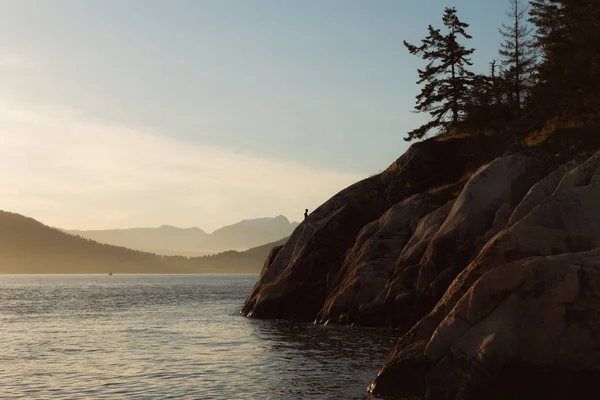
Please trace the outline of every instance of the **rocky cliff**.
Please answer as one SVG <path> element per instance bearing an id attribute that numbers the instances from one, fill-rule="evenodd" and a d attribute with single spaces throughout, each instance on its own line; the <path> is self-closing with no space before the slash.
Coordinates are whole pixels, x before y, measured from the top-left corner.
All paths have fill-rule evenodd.
<path id="1" fill-rule="evenodd" d="M 266 261 L 260 277 L 244 305 L 243 313 L 251 317 L 303 319 L 321 323 L 398 327 L 400 339 L 369 391 L 388 398 L 467 399 L 495 398 L 528 399 L 570 398 L 589 389 L 600 373 L 600 152 L 593 154 L 593 148 L 549 154 L 555 148 L 511 149 L 497 139 L 483 138 L 432 139 L 414 145 L 384 172 L 362 181 L 337 194 L 301 223 L 285 245 L 274 249 Z"/>

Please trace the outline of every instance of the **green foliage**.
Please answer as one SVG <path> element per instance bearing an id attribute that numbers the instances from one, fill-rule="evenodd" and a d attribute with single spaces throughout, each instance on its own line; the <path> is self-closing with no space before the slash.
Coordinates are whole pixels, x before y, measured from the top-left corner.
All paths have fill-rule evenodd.
<path id="1" fill-rule="evenodd" d="M 409 133 L 405 140 L 409 141 L 422 138 L 432 129 L 437 128 L 439 133 L 445 133 L 452 125 L 456 125 L 463 116 L 466 107 L 471 80 L 474 74 L 466 68 L 473 65 L 469 57 L 475 49 L 468 49 L 457 41 L 461 37 L 467 39 L 472 37 L 465 32 L 469 25 L 460 21 L 454 8 L 446 8 L 443 18 L 443 23 L 446 30 L 444 35 L 440 29 L 434 29 L 431 25 L 427 28 L 429 33 L 420 46 L 415 46 L 404 41 L 405 46 L 411 54 L 417 55 L 428 62 L 426 68 L 418 71 L 419 77 L 418 84 L 423 86 L 421 92 L 417 97 L 417 104 L 414 109 L 418 112 L 427 112 L 431 115 L 432 120 Z"/>
<path id="2" fill-rule="evenodd" d="M 600 111 L 600 2 L 596 0 L 534 0 L 531 5 L 530 20 L 536 27 L 536 37 L 537 45 L 542 54 L 543 60 L 539 69 L 539 82 L 534 91 L 534 102 L 542 111 L 545 119 L 555 116 L 579 118 Z"/>
<path id="3" fill-rule="evenodd" d="M 534 72 L 537 61 L 536 51 L 532 34 L 533 29 L 527 24 L 526 17 L 528 9 L 523 5 L 523 0 L 510 0 L 511 9 L 507 16 L 511 19 L 511 25 L 507 25 L 503 24 L 499 30 L 504 38 L 499 51 L 504 69 L 503 74 L 506 85 L 509 102 L 515 116 L 519 117 L 524 107 L 524 101 L 529 95 L 530 91 L 534 84 Z"/>
<path id="4" fill-rule="evenodd" d="M 429 35 L 417 46 L 404 42 L 410 53 L 418 55 L 429 63 L 423 70 L 418 70 L 421 92 L 417 97 L 416 112 L 429 112 L 432 117 L 430 121 L 408 133 L 405 140 L 422 139 L 431 129 L 437 129 L 438 134 L 480 134 L 527 135 L 537 130 L 546 131 L 560 120 L 565 126 L 587 124 L 600 121 L 600 0 L 532 0 L 528 10 L 524 0 L 510 0 L 509 24 L 503 24 L 500 31 L 504 38 L 499 50 L 500 62 L 492 61 L 490 75 L 475 75 L 467 69 L 472 65 L 469 56 L 475 51 L 460 45 L 459 39 L 471 39 L 466 32 L 467 25 L 458 20 L 455 8 L 446 8 L 443 20 L 445 31 L 428 26 Z"/>
<path id="5" fill-rule="evenodd" d="M 471 88 L 468 93 L 468 100 L 465 106 L 465 117 L 456 127 L 458 130 L 475 134 L 485 133 L 489 131 L 495 132 L 501 129 L 501 123 L 498 121 L 505 121 L 511 118 L 511 112 L 510 108 L 505 100 L 505 90 L 506 84 L 505 80 L 492 74 L 492 76 L 480 75 L 473 76 Z"/>

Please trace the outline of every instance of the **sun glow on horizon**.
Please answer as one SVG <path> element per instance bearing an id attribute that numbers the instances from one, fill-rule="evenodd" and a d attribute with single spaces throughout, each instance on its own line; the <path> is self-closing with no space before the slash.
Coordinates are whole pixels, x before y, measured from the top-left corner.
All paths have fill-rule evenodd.
<path id="1" fill-rule="evenodd" d="M 0 177 L 0 208 L 38 218 L 44 223 L 66 229 L 98 229 L 161 225 L 196 226 L 209 230 L 244 219 L 282 214 L 292 221 L 301 219 L 304 208 L 313 209 L 338 191 L 364 177 L 359 174 L 340 172 L 244 154 L 226 149 L 178 139 L 136 128 L 95 120 L 76 110 L 61 108 L 35 110 L 16 108 L 0 100 L 0 169 L 6 172 Z"/>

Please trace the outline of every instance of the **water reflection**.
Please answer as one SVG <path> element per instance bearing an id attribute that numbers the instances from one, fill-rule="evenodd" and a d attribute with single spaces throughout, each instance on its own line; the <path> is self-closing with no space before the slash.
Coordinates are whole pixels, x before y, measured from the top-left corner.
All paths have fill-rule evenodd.
<path id="1" fill-rule="evenodd" d="M 284 396 L 298 397 L 301 391 L 304 398 L 318 398 L 335 393 L 336 397 L 348 399 L 369 399 L 373 398 L 366 391 L 366 387 L 375 377 L 388 354 L 396 342 L 399 335 L 398 331 L 346 327 L 342 326 L 326 326 L 276 320 L 274 321 L 252 320 L 248 323 L 252 328 L 252 335 L 261 345 L 265 363 L 278 370 L 279 382 L 267 381 L 268 391 Z"/>
<path id="2" fill-rule="evenodd" d="M 366 387 L 376 374 L 399 335 L 395 332 L 286 322 L 253 320 L 239 315 L 240 308 L 257 277 L 157 276 L 46 276 L 0 276 L 0 317 L 3 345 L 0 349 L 0 377 L 2 397 L 62 399 L 67 398 L 108 398 L 276 399 L 369 399 Z"/>

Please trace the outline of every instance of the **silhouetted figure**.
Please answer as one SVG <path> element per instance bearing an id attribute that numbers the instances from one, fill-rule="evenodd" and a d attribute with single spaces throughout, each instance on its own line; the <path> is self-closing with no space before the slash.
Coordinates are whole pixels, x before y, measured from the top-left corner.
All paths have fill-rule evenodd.
<path id="1" fill-rule="evenodd" d="M 305 220 L 308 216 L 308 209 L 306 209 L 304 215 Z"/>

